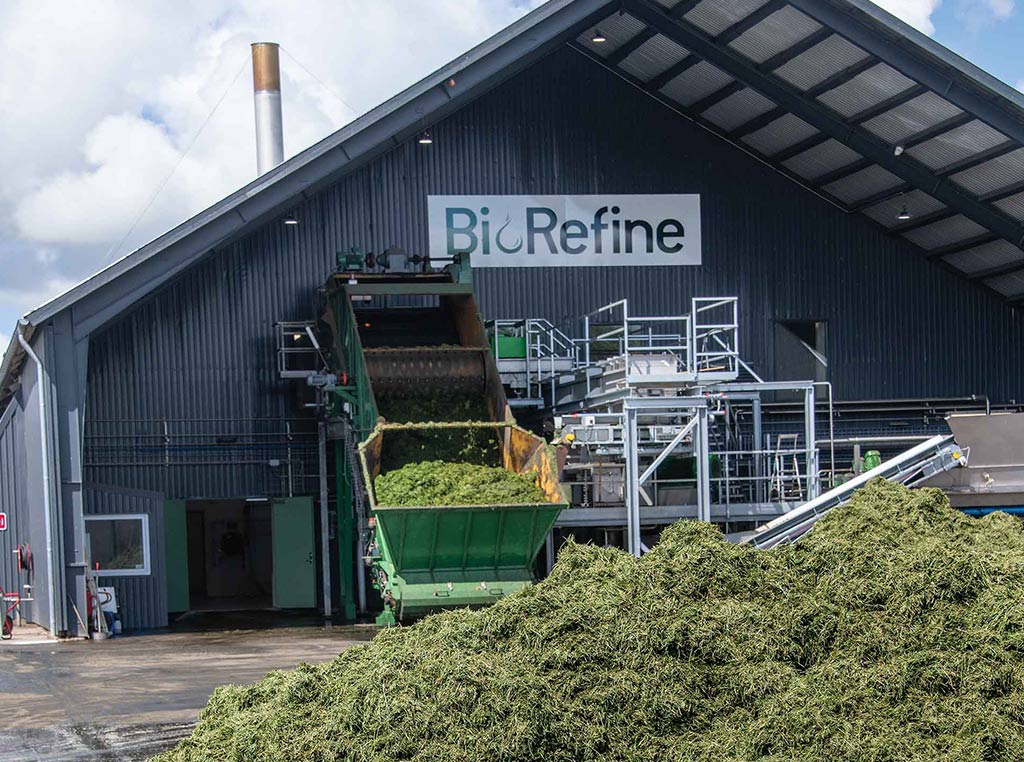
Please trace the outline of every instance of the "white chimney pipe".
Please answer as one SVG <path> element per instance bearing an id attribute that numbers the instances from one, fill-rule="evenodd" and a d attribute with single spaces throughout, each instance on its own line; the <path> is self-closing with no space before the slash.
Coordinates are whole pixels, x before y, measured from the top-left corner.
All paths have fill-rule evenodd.
<path id="1" fill-rule="evenodd" d="M 277 43 L 262 42 L 252 44 L 252 55 L 257 157 L 257 175 L 261 175 L 283 162 L 283 131 L 280 80 L 279 47 Z"/>

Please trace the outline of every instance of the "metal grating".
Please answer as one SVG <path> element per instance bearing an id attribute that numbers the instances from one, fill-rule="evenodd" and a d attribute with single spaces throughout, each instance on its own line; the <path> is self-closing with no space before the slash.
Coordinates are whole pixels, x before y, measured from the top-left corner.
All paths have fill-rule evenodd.
<path id="1" fill-rule="evenodd" d="M 711 36 L 717 36 L 731 26 L 740 21 L 767 3 L 769 0 L 704 0 L 684 16 L 686 20 Z"/>
<path id="2" fill-rule="evenodd" d="M 985 281 L 987 285 L 1008 297 L 1014 298 L 1024 296 L 1024 271 L 1021 271 L 989 279 Z"/>
<path id="3" fill-rule="evenodd" d="M 960 214 L 907 232 L 904 237 L 921 247 L 928 250 L 970 239 L 987 232 L 985 228 Z"/>
<path id="4" fill-rule="evenodd" d="M 704 111 L 703 116 L 713 123 L 727 131 L 730 131 L 767 112 L 774 108 L 776 104 L 750 88 L 746 88 L 728 97 Z"/>
<path id="5" fill-rule="evenodd" d="M 1024 263 L 1024 252 L 1012 244 L 1001 239 L 996 241 L 978 246 L 959 253 L 949 255 L 944 258 L 946 262 L 969 274 L 1016 262 Z"/>
<path id="6" fill-rule="evenodd" d="M 802 177 L 813 179 L 848 165 L 862 158 L 859 154 L 838 141 L 830 138 L 824 142 L 805 151 L 783 162 L 784 166 Z"/>
<path id="7" fill-rule="evenodd" d="M 935 171 L 1006 141 L 1007 137 L 983 122 L 975 120 L 967 124 L 931 139 L 907 150 L 908 154 Z"/>
<path id="8" fill-rule="evenodd" d="M 903 194 L 899 194 L 871 206 L 864 210 L 865 215 L 888 228 L 894 227 L 901 222 L 896 218 L 905 205 L 908 212 L 913 217 L 920 217 L 942 209 L 945 205 L 922 191 L 916 189 Z"/>
<path id="9" fill-rule="evenodd" d="M 804 53 L 779 67 L 774 73 L 785 81 L 797 88 L 804 91 L 820 83 L 829 77 L 868 57 L 868 53 L 838 35 L 833 35 Z"/>
<path id="10" fill-rule="evenodd" d="M 1024 221 L 1024 192 L 1013 195 L 995 202 L 994 205 L 1012 217 L 1020 221 Z"/>
<path id="11" fill-rule="evenodd" d="M 601 57 L 606 58 L 647 28 L 643 22 L 627 14 L 614 13 L 581 34 L 576 40 L 579 44 Z M 594 29 L 599 29 L 606 38 L 606 42 L 595 44 L 592 40 Z"/>
<path id="12" fill-rule="evenodd" d="M 953 117 L 959 115 L 962 111 L 939 95 L 929 91 L 864 123 L 864 127 L 888 143 L 895 144 Z"/>
<path id="13" fill-rule="evenodd" d="M 762 154 L 770 156 L 779 152 L 817 133 L 817 129 L 793 114 L 787 113 L 759 130 L 744 137 L 743 141 Z"/>
<path id="14" fill-rule="evenodd" d="M 792 6 L 786 5 L 752 28 L 747 30 L 730 44 L 736 51 L 758 64 L 786 50 L 820 29 L 821 25 Z"/>
<path id="15" fill-rule="evenodd" d="M 687 57 L 689 51 L 663 35 L 658 34 L 647 41 L 629 55 L 619 64 L 623 70 L 644 82 L 648 81 Z"/>
<path id="16" fill-rule="evenodd" d="M 669 98 L 683 105 L 688 106 L 713 93 L 732 82 L 733 78 L 724 72 L 705 61 L 701 61 L 673 79 L 659 91 Z"/>
<path id="17" fill-rule="evenodd" d="M 1024 177 L 1024 148 L 1020 148 L 1013 151 L 951 176 L 952 180 L 970 192 L 976 194 L 984 194 L 1007 187 Z"/>
<path id="18" fill-rule="evenodd" d="M 901 179 L 880 166 L 872 165 L 858 172 L 836 181 L 825 187 L 826 191 L 843 201 L 851 204 L 888 189 L 898 187 L 901 183 Z"/>
<path id="19" fill-rule="evenodd" d="M 844 117 L 849 117 L 867 108 L 875 105 L 911 87 L 915 83 L 885 63 L 880 63 L 839 86 L 819 96 L 818 100 Z"/>

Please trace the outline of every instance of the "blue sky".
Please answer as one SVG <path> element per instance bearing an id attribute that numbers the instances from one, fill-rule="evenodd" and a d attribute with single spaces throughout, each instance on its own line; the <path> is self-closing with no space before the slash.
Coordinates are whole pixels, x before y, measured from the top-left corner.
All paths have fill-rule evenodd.
<path id="1" fill-rule="evenodd" d="M 966 0 L 945 0 L 931 16 L 936 32 L 931 36 L 939 42 L 986 71 L 1010 85 L 1020 89 L 1024 80 L 1024 53 L 1021 48 L 1024 41 L 1024 10 L 1009 5 L 1011 9 L 1006 18 L 997 18 L 985 4 Z"/>
<path id="2" fill-rule="evenodd" d="M 275 0 L 89 0 L 1 0 L 0 43 L 6 62 L 0 69 L 0 285 L 0 351 L 5 347 L 18 317 L 245 184 L 255 175 L 251 80 L 248 75 L 249 42 L 268 38 L 281 42 L 286 156 L 291 156 L 463 52 L 542 3 L 538 0 L 300 0 L 285 3 Z M 1024 79 L 1024 19 L 1014 0 L 877 0 L 883 7 L 1018 89 Z"/>

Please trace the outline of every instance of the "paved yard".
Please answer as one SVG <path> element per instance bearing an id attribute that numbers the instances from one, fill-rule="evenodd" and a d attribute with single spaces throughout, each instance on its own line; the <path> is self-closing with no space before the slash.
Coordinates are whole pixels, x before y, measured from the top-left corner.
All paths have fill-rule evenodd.
<path id="1" fill-rule="evenodd" d="M 343 627 L 291 626 L 263 630 L 243 629 L 196 632 L 171 632 L 123 637 L 101 642 L 48 642 L 32 632 L 16 632 L 14 640 L 0 642 L 0 760 L 140 760 L 165 749 L 190 732 L 193 721 L 215 687 L 225 683 L 249 683 L 259 679 L 270 670 L 327 661 L 352 644 L 369 640 L 376 630 L 367 626 Z"/>

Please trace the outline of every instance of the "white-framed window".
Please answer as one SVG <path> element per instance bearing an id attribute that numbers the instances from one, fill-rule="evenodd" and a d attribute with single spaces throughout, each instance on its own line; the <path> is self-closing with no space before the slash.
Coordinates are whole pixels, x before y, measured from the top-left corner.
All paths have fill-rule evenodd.
<path id="1" fill-rule="evenodd" d="M 144 514 L 124 514 L 120 515 L 85 515 L 86 531 L 90 539 L 91 562 L 97 576 L 142 576 L 151 574 L 151 561 L 149 537 L 149 517 Z"/>

